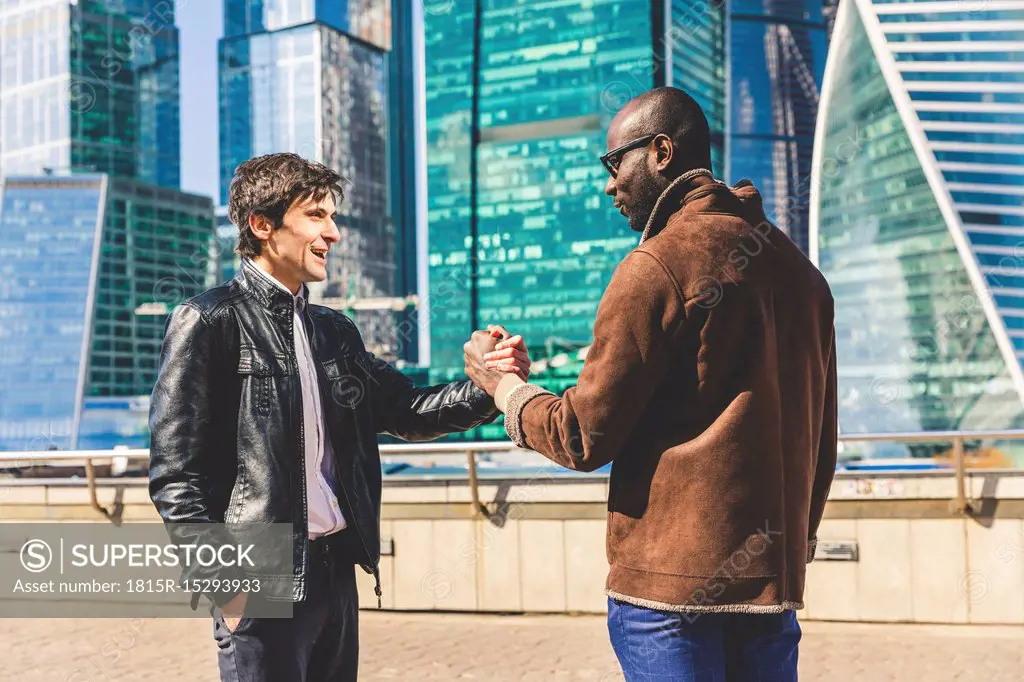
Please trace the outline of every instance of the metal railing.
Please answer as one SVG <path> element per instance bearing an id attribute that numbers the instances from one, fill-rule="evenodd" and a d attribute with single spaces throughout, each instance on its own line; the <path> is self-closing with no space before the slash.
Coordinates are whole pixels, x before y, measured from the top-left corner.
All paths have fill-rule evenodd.
<path id="1" fill-rule="evenodd" d="M 910 433 L 842 434 L 838 437 L 841 443 L 854 442 L 927 443 L 951 443 L 956 484 L 956 493 L 952 505 L 953 512 L 959 515 L 970 515 L 973 511 L 972 506 L 967 498 L 966 487 L 965 443 L 971 441 L 1009 441 L 1024 440 L 1024 429 L 1013 430 L 971 431 L 935 431 Z"/>
<path id="2" fill-rule="evenodd" d="M 1024 440 L 1024 429 L 997 431 L 940 431 L 907 433 L 841 434 L 838 440 L 843 443 L 887 442 L 892 443 L 948 443 L 952 444 L 953 464 L 956 480 L 956 493 L 951 505 L 954 512 L 961 515 L 972 514 L 972 507 L 967 498 L 966 487 L 965 443 L 976 441 L 1009 441 Z M 100 504 L 97 494 L 96 462 L 121 458 L 129 460 L 149 459 L 149 449 L 122 449 L 124 450 L 0 452 L 0 468 L 19 468 L 51 463 L 80 463 L 84 466 L 91 507 L 109 519 L 114 519 L 115 513 Z M 480 499 L 479 488 L 478 455 L 483 454 L 525 452 L 509 442 L 447 443 L 401 444 L 384 444 L 379 446 L 381 456 L 396 455 L 404 457 L 415 457 L 433 455 L 465 456 L 471 500 L 471 512 L 474 517 L 488 515 L 488 508 Z M 55 480 L 39 477 L 14 479 L 20 484 L 51 484 Z"/>
<path id="3" fill-rule="evenodd" d="M 60 463 L 66 466 L 82 466 L 85 470 L 85 483 L 89 492 L 90 506 L 112 522 L 116 517 L 116 511 L 104 507 L 98 500 L 96 469 L 97 462 L 112 461 L 121 458 L 128 460 L 149 460 L 149 449 L 122 449 L 118 450 L 41 451 L 0 451 L 0 469 L 21 468 Z M 380 444 L 379 449 L 381 456 L 393 455 L 410 456 L 447 455 L 466 458 L 468 477 L 471 494 L 471 512 L 473 516 L 488 515 L 488 508 L 480 501 L 477 456 L 483 453 L 511 453 L 521 450 L 510 442 L 479 442 L 461 443 L 448 443 L 398 444 Z M 52 484 L 56 479 L 41 477 L 0 481 L 0 485 L 17 481 L 19 485 L 28 484 Z M 132 479 L 119 479 L 125 482 Z"/>

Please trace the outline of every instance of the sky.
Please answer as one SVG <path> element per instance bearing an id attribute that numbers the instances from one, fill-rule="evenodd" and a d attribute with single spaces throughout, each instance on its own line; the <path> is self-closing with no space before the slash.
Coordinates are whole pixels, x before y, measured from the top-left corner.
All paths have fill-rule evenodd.
<path id="1" fill-rule="evenodd" d="M 182 161 L 181 186 L 183 190 L 213 197 L 216 206 L 219 197 L 218 172 L 218 127 L 217 42 L 223 32 L 222 0 L 176 0 L 176 21 L 180 34 L 181 68 L 180 76 L 181 98 L 181 147 Z"/>

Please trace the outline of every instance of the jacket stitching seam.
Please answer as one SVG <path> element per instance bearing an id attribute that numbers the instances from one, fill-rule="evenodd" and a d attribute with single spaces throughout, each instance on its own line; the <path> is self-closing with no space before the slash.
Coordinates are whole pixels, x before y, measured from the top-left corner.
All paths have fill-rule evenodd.
<path id="1" fill-rule="evenodd" d="M 181 304 L 184 307 L 189 308 L 198 313 L 204 325 L 208 327 L 211 325 L 211 321 L 207 313 L 207 312 L 190 300 L 191 301 L 186 301 Z"/>
<path id="2" fill-rule="evenodd" d="M 190 308 L 199 313 L 207 324 L 211 324 L 216 316 L 223 310 L 228 308 L 234 303 L 250 296 L 251 292 L 243 290 L 236 293 L 231 294 L 222 300 L 218 300 L 207 309 L 199 305 L 194 297 L 182 302 L 180 305 Z"/>
<path id="3" fill-rule="evenodd" d="M 689 299 L 683 293 L 677 278 L 672 273 L 661 257 L 641 247 L 637 247 L 636 252 L 648 255 L 660 266 L 672 285 L 679 299 L 682 310 L 676 322 L 676 329 L 670 333 L 669 338 L 674 340 L 678 333 L 684 328 L 686 320 L 686 304 Z"/>
<path id="4" fill-rule="evenodd" d="M 685 304 L 687 299 L 683 293 L 678 282 L 662 259 L 654 253 L 642 248 L 638 248 L 635 253 L 644 254 L 650 257 L 659 265 L 671 284 L 681 303 Z"/>
<path id="5" fill-rule="evenodd" d="M 210 308 L 209 313 L 211 319 L 221 312 L 223 310 L 229 309 L 234 303 L 241 300 L 246 296 L 245 292 L 237 292 L 222 300 L 218 301 Z"/>

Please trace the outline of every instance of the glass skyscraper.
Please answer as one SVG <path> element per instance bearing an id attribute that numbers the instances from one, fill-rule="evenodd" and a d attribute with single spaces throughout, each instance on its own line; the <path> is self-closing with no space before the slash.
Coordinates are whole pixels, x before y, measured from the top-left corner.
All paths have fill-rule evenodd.
<path id="1" fill-rule="evenodd" d="M 170 308 L 212 283 L 216 266 L 209 258 L 213 232 L 212 200 L 180 192 L 178 37 L 172 3 L 155 0 L 0 0 L 0 177 L 4 183 L 0 207 L 0 450 L 146 445 L 145 405 L 155 379 L 165 320 Z"/>
<path id="2" fill-rule="evenodd" d="M 674 0 L 668 5 L 670 12 L 664 19 L 664 38 L 660 29 L 654 44 L 659 60 L 655 66 L 658 73 L 656 85 L 671 85 L 683 89 L 697 101 L 706 115 L 711 133 L 712 169 L 717 176 L 724 178 L 727 174 L 726 142 L 728 137 L 728 101 L 729 91 L 727 49 L 727 14 L 723 2 L 694 2 L 690 0 Z M 639 94 L 633 86 L 615 104 L 620 106 L 632 96 Z M 653 9 L 657 17 L 658 3 L 654 2 Z"/>
<path id="3" fill-rule="evenodd" d="M 426 224 L 425 215 L 426 197 L 422 127 L 424 123 L 423 108 L 423 63 L 416 57 L 421 54 L 423 37 L 423 3 L 395 2 L 392 6 L 392 34 L 391 49 L 388 54 L 388 104 L 389 194 L 392 220 L 395 226 L 395 295 L 415 300 L 419 296 L 421 278 L 425 280 L 427 262 L 418 255 L 425 246 Z M 402 363 L 419 363 L 420 350 L 430 339 L 420 336 L 416 305 L 411 305 L 397 314 L 395 354 Z"/>
<path id="4" fill-rule="evenodd" d="M 212 235 L 212 199 L 105 175 L 79 174 L 61 177 L 7 177 L 0 202 L 0 450 L 70 448 L 87 446 L 145 445 L 145 426 L 131 416 L 140 412 L 128 404 L 137 396 L 148 396 L 154 384 L 167 312 L 177 304 L 204 289 L 213 273 L 208 257 Z M 85 442 L 79 440 L 84 421 L 91 435 Z"/>
<path id="5" fill-rule="evenodd" d="M 213 280 L 217 283 L 222 283 L 233 279 L 241 265 L 239 256 L 235 251 L 238 241 L 238 228 L 231 223 L 226 205 L 215 208 L 215 227 L 216 233 L 210 259 L 216 263 L 215 269 L 216 274 Z"/>
<path id="6" fill-rule="evenodd" d="M 629 99 L 655 86 L 672 85 L 686 90 L 701 104 L 711 126 L 713 172 L 726 180 L 752 179 L 765 193 L 766 209 L 793 238 L 806 247 L 806 212 L 813 128 L 826 43 L 822 1 L 775 0 L 695 3 L 689 0 L 596 0 L 587 3 L 455 2 L 428 0 L 425 6 L 425 61 L 428 229 L 430 367 L 438 380 L 462 372 L 462 345 L 473 328 L 500 321 L 526 337 L 536 357 L 566 356 L 568 364 L 550 367 L 552 388 L 560 389 L 579 362 L 578 352 L 590 343 L 597 305 L 616 265 L 639 241 L 602 191 L 609 177 L 597 158 L 605 151 L 605 135 L 613 117 Z"/>
<path id="7" fill-rule="evenodd" d="M 1024 418 L 1024 208 L 1024 3 L 890 2 L 847 0 L 839 8 L 819 114 L 811 220 L 811 250 L 830 282 L 836 299 L 840 392 L 840 428 L 846 432 L 1021 428 Z"/>
<path id="8" fill-rule="evenodd" d="M 729 134 L 726 175 L 732 182 L 747 177 L 761 190 L 767 215 L 806 252 L 808 248 L 807 218 L 809 206 L 811 161 L 820 85 L 826 56 L 827 28 L 823 10 L 827 3 L 804 0 L 730 0 L 728 39 Z"/>
<path id="9" fill-rule="evenodd" d="M 40 174 L 44 168 L 108 173 L 177 189 L 180 181 L 180 133 L 178 32 L 174 25 L 174 3 L 159 0 L 0 0 L 0 176 Z"/>
<path id="10" fill-rule="evenodd" d="M 548 340 L 577 348 L 589 343 L 596 306 L 614 268 L 636 239 L 601 192 L 608 176 L 599 161 L 607 127 L 628 90 L 643 91 L 655 85 L 651 13 L 637 10 L 638 2 L 599 0 L 583 6 L 566 3 L 488 3 L 478 18 L 471 2 L 426 4 L 425 39 L 428 199 L 430 364 L 435 373 L 461 373 L 462 347 L 474 325 L 502 321 L 537 344 Z M 474 311 L 472 283 L 475 276 L 478 287 Z"/>
<path id="11" fill-rule="evenodd" d="M 220 90 L 220 202 L 227 205 L 230 180 L 237 165 L 256 155 L 290 151 L 339 171 L 350 182 L 337 220 L 342 239 L 330 252 L 326 285 L 310 287 L 315 300 L 341 307 L 355 299 L 393 296 L 395 289 L 395 237 L 388 194 L 388 102 L 387 55 L 391 42 L 390 0 L 227 0 L 224 7 L 225 35 L 219 46 Z M 390 310 L 381 313 L 361 312 L 356 318 L 369 347 L 386 356 L 396 344 L 393 314 Z"/>

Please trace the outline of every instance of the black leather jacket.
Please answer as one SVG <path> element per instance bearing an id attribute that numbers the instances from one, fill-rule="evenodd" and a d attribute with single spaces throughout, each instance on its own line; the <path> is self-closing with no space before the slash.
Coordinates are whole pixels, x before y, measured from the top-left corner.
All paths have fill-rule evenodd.
<path id="1" fill-rule="evenodd" d="M 160 370 L 151 403 L 150 495 L 165 523 L 292 523 L 293 600 L 304 600 L 308 547 L 301 390 L 293 334 L 293 297 L 251 269 L 258 266 L 245 262 L 235 279 L 178 305 L 168 319 L 162 350 Z M 381 470 L 376 434 L 387 433 L 410 442 L 428 440 L 495 420 L 497 411 L 491 397 L 469 381 L 419 388 L 396 369 L 366 351 L 359 332 L 349 317 L 326 307 L 309 304 L 305 321 L 319 380 L 324 413 L 342 489 L 338 497 L 348 524 L 360 541 L 359 564 L 379 581 Z M 210 595 L 217 604 L 224 604 L 234 594 Z"/>

